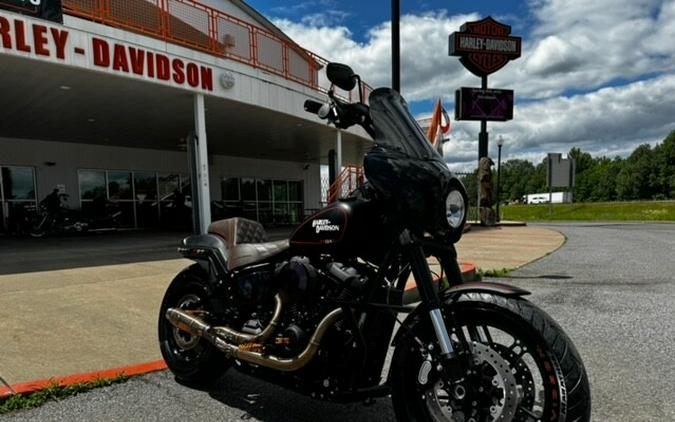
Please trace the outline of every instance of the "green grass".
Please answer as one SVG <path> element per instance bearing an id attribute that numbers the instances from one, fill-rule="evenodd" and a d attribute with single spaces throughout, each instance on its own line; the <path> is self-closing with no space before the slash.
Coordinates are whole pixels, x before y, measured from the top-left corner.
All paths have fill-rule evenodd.
<path id="1" fill-rule="evenodd" d="M 502 278 L 508 276 L 508 274 L 513 270 L 505 268 L 501 268 L 503 269 L 496 269 L 486 270 L 478 269 L 478 274 L 482 277 L 493 277 Z"/>
<path id="2" fill-rule="evenodd" d="M 64 387 L 55 382 L 52 386 L 34 393 L 25 395 L 15 395 L 11 396 L 3 402 L 0 402 L 0 415 L 15 411 L 28 409 L 38 407 L 49 401 L 56 401 L 95 389 L 127 381 L 128 377 L 123 374 L 115 378 L 95 380 L 91 382 L 76 384 Z"/>
<path id="3" fill-rule="evenodd" d="M 668 221 L 675 222 L 675 201 L 652 201 L 650 202 L 613 202 L 591 203 L 557 204 L 553 204 L 553 214 L 549 214 L 549 204 L 527 205 L 508 205 L 501 208 L 502 220 L 521 221 L 642 221 L 646 222 L 659 221 Z"/>

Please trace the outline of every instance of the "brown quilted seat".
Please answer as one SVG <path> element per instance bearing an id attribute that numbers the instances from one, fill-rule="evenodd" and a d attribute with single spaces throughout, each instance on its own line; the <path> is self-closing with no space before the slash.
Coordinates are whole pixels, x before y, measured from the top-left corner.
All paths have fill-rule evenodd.
<path id="1" fill-rule="evenodd" d="M 284 240 L 269 242 L 267 235 L 262 225 L 255 221 L 237 217 L 227 219 L 214 222 L 208 227 L 208 233 L 221 237 L 225 242 L 227 246 L 228 254 L 227 262 L 228 270 L 233 270 L 240 267 L 263 261 L 289 249 L 289 240 Z"/>

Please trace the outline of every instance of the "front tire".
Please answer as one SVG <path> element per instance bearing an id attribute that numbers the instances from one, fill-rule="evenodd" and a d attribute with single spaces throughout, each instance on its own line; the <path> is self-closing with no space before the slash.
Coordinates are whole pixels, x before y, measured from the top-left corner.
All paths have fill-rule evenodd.
<path id="1" fill-rule="evenodd" d="M 419 312 L 401 328 L 403 332 L 397 343 L 391 366 L 392 398 L 397 420 L 414 422 L 469 421 L 535 421 L 586 422 L 590 420 L 591 402 L 588 378 L 579 354 L 571 341 L 556 322 L 541 309 L 521 298 L 510 298 L 484 293 L 464 293 L 454 302 L 448 299 L 444 308 L 446 324 L 454 342 L 467 341 L 473 351 L 471 359 L 474 365 L 465 385 L 472 390 L 472 400 L 459 400 L 435 369 L 440 360 L 433 350 L 438 350 L 438 345 L 427 315 Z M 453 329 L 450 323 L 450 315 L 457 321 Z"/>
<path id="2" fill-rule="evenodd" d="M 194 265 L 180 272 L 174 279 L 166 291 L 160 310 L 158 327 L 160 348 L 163 357 L 168 367 L 179 381 L 191 385 L 197 385 L 208 384 L 221 376 L 229 367 L 231 362 L 224 355 L 205 339 L 189 335 L 173 326 L 165 316 L 167 309 L 172 308 L 179 308 L 185 310 L 200 310 L 209 313 L 213 311 L 210 290 L 206 280 L 206 276 L 198 265 Z"/>
<path id="3" fill-rule="evenodd" d="M 32 226 L 30 232 L 30 236 L 34 238 L 42 238 L 47 234 L 47 230 L 50 225 L 49 216 L 45 215 L 40 218 L 39 222 L 35 222 Z"/>

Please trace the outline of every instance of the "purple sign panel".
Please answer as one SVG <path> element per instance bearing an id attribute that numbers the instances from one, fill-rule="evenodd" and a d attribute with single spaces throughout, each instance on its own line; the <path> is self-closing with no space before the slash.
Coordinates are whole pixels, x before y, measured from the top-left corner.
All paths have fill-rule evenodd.
<path id="1" fill-rule="evenodd" d="M 514 90 L 492 89 L 484 89 L 463 87 L 456 90 L 455 113 L 456 120 L 464 120 L 507 121 L 513 118 Z"/>

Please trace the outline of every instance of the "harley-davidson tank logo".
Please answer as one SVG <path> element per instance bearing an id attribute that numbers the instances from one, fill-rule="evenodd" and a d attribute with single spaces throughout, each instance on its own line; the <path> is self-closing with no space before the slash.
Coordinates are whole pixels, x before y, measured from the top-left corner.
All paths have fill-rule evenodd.
<path id="1" fill-rule="evenodd" d="M 490 16 L 480 21 L 464 23 L 459 31 L 450 35 L 449 44 L 449 55 L 461 57 L 460 61 L 467 69 L 478 76 L 486 76 L 500 69 L 510 61 L 518 58 L 521 54 L 521 37 L 510 37 L 511 27 L 498 22 Z"/>
<path id="2" fill-rule="evenodd" d="M 340 232 L 340 226 L 336 224 L 333 224 L 330 220 L 326 219 L 317 219 L 312 221 L 312 226 L 317 234 L 324 232 Z"/>

